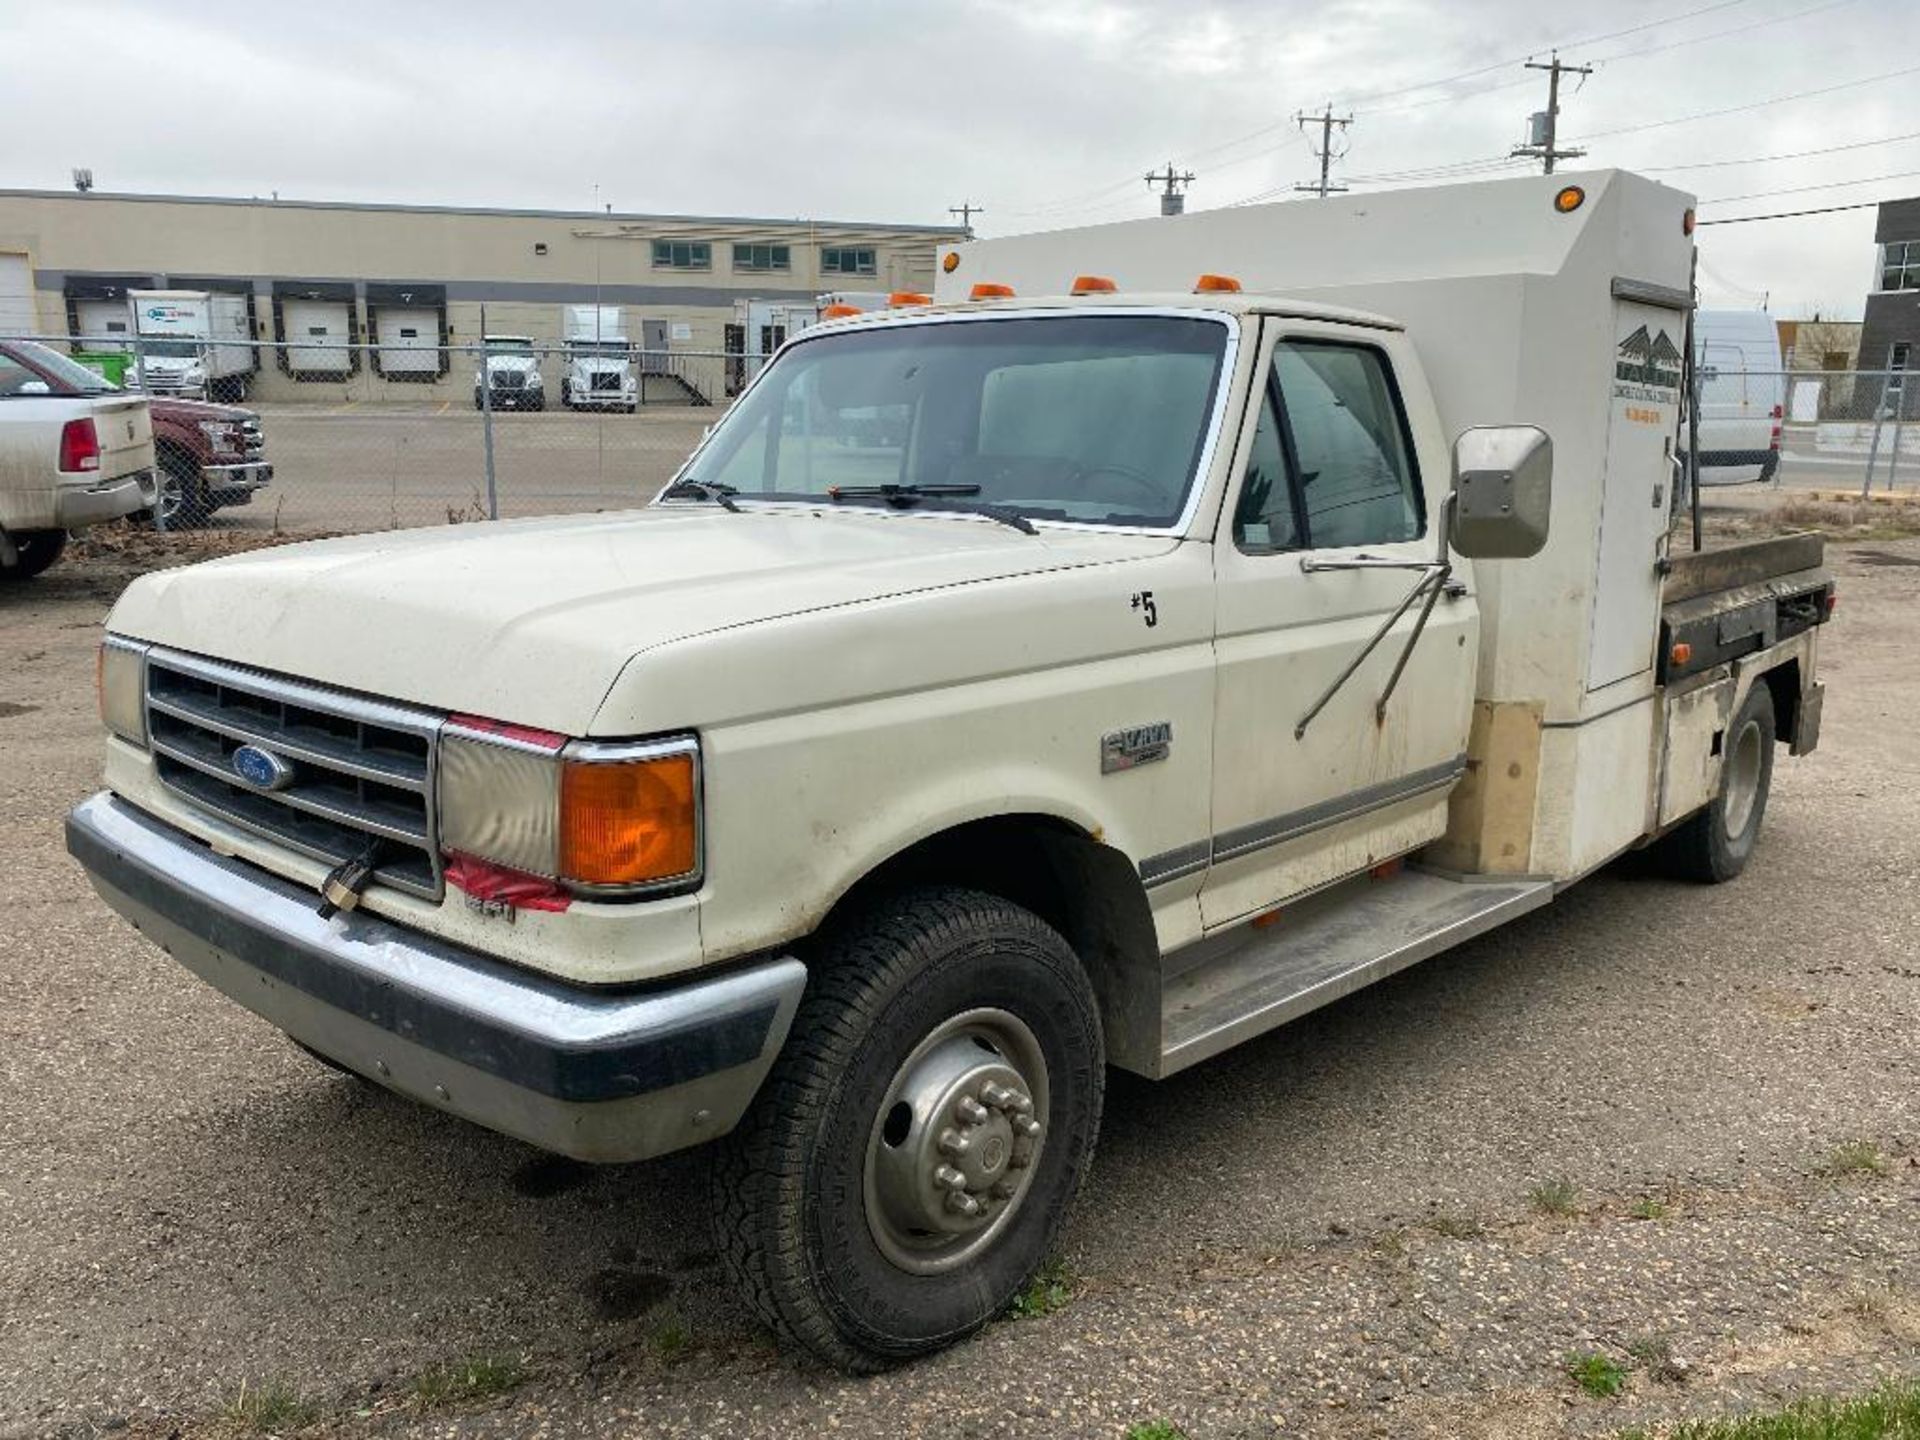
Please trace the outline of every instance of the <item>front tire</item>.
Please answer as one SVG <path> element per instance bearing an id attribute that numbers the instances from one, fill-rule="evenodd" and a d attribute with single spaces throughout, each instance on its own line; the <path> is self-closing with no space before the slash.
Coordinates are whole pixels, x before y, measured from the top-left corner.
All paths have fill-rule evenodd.
<path id="1" fill-rule="evenodd" d="M 197 462 L 190 456 L 168 448 L 161 451 L 158 457 L 157 490 L 154 507 L 155 527 L 171 530 L 196 528 L 205 524 L 213 512 L 201 481 Z"/>
<path id="2" fill-rule="evenodd" d="M 712 1214 L 727 1267 L 756 1310 L 782 1337 L 846 1371 L 869 1372 L 970 1336 L 1002 1310 L 1054 1249 L 1097 1135 L 1104 1080 L 1104 1056 L 1097 1006 L 1083 969 L 1063 938 L 1033 914 L 994 896 L 960 889 L 921 889 L 878 902 L 836 930 L 820 948 L 786 1045 L 753 1108 L 714 1161 Z"/>
<path id="3" fill-rule="evenodd" d="M 1776 735 L 1776 722 L 1770 687 L 1758 676 L 1725 734 L 1719 787 L 1710 803 L 1657 842 L 1653 854 L 1658 868 L 1667 875 L 1700 883 L 1723 883 L 1741 874 L 1754 850 L 1769 794 Z"/>

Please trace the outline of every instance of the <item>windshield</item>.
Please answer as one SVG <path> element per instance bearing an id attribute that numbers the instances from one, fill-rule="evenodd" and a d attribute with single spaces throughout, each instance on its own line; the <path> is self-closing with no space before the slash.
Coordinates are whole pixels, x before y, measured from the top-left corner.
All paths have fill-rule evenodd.
<path id="1" fill-rule="evenodd" d="M 202 347 L 198 342 L 174 340 L 173 341 L 148 339 L 143 342 L 142 347 L 146 356 L 151 357 L 178 358 L 200 358 Z"/>
<path id="2" fill-rule="evenodd" d="M 596 341 L 585 340 L 568 342 L 570 350 L 579 355 L 594 355 L 625 358 L 629 355 L 629 347 L 625 341 Z"/>
<path id="3" fill-rule="evenodd" d="M 730 488 L 743 495 L 793 499 L 822 498 L 834 487 L 909 485 L 969 487 L 961 498 L 926 497 L 926 506 L 989 504 L 1033 518 L 1096 524 L 1167 526 L 1179 519 L 1204 445 L 1229 331 L 1217 319 L 1149 314 L 1057 315 L 1043 317 L 918 323 L 834 334 L 801 341 L 776 361 L 727 416 L 681 478 Z"/>
<path id="4" fill-rule="evenodd" d="M 52 374 L 60 384 L 87 393 L 109 393 L 119 390 L 101 374 L 38 342 L 16 342 L 15 348 L 22 358 L 42 371 Z"/>
<path id="5" fill-rule="evenodd" d="M 486 350 L 492 356 L 501 356 L 530 359 L 534 357 L 533 343 L 530 339 L 489 337 L 484 341 Z"/>

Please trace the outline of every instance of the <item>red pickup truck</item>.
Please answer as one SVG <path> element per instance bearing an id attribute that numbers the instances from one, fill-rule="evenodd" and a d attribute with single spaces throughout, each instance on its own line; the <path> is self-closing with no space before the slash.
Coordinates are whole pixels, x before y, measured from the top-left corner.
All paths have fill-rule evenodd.
<path id="1" fill-rule="evenodd" d="M 149 397 L 155 460 L 156 493 L 149 497 L 150 511 L 163 528 L 183 528 L 203 524 L 218 508 L 250 503 L 255 492 L 270 483 L 274 467 L 263 458 L 263 436 L 258 415 L 243 408 L 155 394 Z M 39 375 L 55 395 L 97 394 L 116 390 L 109 380 L 59 352 L 38 342 L 0 340 L 0 354 Z"/>

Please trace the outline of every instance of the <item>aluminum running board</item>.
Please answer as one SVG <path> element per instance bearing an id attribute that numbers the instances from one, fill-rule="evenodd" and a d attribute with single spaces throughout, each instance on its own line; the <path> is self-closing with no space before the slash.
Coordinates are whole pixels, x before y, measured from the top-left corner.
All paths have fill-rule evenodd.
<path id="1" fill-rule="evenodd" d="M 1361 875 L 1281 911 L 1272 923 L 1240 925 L 1169 957 L 1162 993 L 1160 1076 L 1171 1075 L 1547 903 L 1554 894 L 1551 880 L 1524 877 L 1460 878 L 1409 868 L 1381 880 Z"/>

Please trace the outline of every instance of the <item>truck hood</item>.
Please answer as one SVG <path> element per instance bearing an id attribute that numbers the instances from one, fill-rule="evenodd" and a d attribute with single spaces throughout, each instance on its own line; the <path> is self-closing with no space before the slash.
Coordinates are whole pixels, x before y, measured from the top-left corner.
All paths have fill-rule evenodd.
<path id="1" fill-rule="evenodd" d="M 531 372 L 537 368 L 538 361 L 535 357 L 515 356 L 496 356 L 487 357 L 487 369 L 493 372 L 508 371 Z"/>
<path id="2" fill-rule="evenodd" d="M 126 590 L 107 623 L 114 633 L 383 697 L 583 735 L 622 668 L 640 652 L 707 633 L 805 612 L 1058 569 L 1144 558 L 1170 550 L 1175 537 L 1042 529 L 1034 536 L 967 514 L 780 506 L 729 511 L 678 503 L 617 515 L 462 525 L 279 547 L 145 576 Z M 696 697 L 689 697 L 689 724 L 698 722 Z"/>

